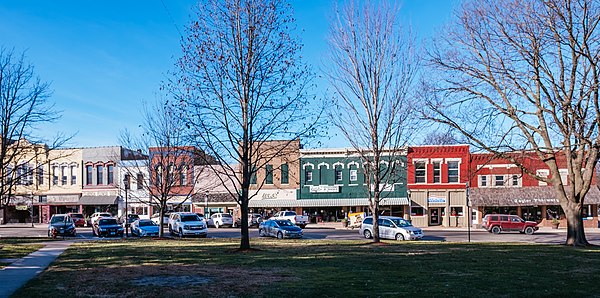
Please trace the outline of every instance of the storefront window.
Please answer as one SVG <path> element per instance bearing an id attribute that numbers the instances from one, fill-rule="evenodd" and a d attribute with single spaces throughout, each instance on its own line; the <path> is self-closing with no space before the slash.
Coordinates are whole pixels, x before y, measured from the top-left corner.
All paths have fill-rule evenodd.
<path id="1" fill-rule="evenodd" d="M 422 207 L 411 207 L 411 216 L 424 216 L 424 208 Z"/>
<path id="2" fill-rule="evenodd" d="M 457 206 L 459 207 L 451 207 L 451 216 L 463 216 L 463 207 L 461 206 Z"/>

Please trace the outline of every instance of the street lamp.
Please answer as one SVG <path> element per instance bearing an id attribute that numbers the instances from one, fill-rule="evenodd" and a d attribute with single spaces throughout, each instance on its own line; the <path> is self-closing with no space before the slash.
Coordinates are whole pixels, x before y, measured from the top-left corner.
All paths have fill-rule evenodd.
<path id="1" fill-rule="evenodd" d="M 208 189 L 205 193 L 204 204 L 205 204 L 204 213 L 204 217 L 207 218 L 208 214 L 207 216 L 208 206 L 208 196 L 209 192 Z"/>
<path id="2" fill-rule="evenodd" d="M 129 237 L 128 230 L 128 191 L 130 186 L 129 183 L 129 175 L 126 174 L 124 177 L 123 181 L 125 190 L 125 227 L 126 237 Z"/>

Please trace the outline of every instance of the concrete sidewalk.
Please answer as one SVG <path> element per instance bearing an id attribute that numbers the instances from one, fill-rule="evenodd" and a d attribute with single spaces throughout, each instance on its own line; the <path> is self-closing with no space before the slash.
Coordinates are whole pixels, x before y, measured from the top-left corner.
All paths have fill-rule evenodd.
<path id="1" fill-rule="evenodd" d="M 30 280 L 36 276 L 44 270 L 61 254 L 74 242 L 72 241 L 54 241 L 45 243 L 45 247 L 18 260 L 1 270 L 0 271 L 0 298 L 8 297 Z"/>

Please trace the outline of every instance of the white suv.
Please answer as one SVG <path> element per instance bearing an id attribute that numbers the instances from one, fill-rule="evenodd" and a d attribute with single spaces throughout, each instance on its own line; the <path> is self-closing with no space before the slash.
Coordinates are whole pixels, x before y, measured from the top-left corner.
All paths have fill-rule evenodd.
<path id="1" fill-rule="evenodd" d="M 90 218 L 90 222 L 89 225 L 92 226 L 97 222 L 99 218 L 104 217 L 105 217 L 109 218 L 113 216 L 109 213 L 105 212 L 96 212 L 95 214 L 94 212 Z"/>
<path id="2" fill-rule="evenodd" d="M 384 216 L 380 216 L 378 220 L 379 226 L 379 234 L 380 238 L 383 238 L 399 240 L 414 240 L 421 239 L 424 235 L 421 229 L 415 227 L 408 221 L 400 217 Z M 363 220 L 359 233 L 369 240 L 373 235 L 373 218 L 370 215 Z"/>
<path id="3" fill-rule="evenodd" d="M 186 236 L 198 236 L 203 238 L 207 237 L 208 231 L 207 226 L 203 218 L 199 217 L 197 214 L 189 212 L 175 212 L 170 215 L 168 222 L 168 226 L 170 235 L 174 235 L 177 234 L 180 238 Z"/>
<path id="4" fill-rule="evenodd" d="M 232 215 L 228 213 L 216 213 L 212 215 L 211 214 L 212 225 L 214 225 L 216 229 L 217 228 L 224 226 L 232 227 L 234 223 L 234 221 Z"/>

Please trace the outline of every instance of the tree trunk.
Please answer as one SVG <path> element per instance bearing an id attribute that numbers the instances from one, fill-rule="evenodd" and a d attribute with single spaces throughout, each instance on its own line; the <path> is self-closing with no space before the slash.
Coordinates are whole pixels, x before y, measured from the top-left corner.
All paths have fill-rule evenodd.
<path id="1" fill-rule="evenodd" d="M 374 213 L 372 214 L 373 220 L 373 243 L 379 243 L 381 240 L 379 236 L 379 226 L 378 222 L 379 216 L 379 207 L 377 203 L 378 199 L 378 198 L 375 194 L 373 197 L 373 201 L 370 202 L 371 206 L 370 210 Z"/>
<path id="2" fill-rule="evenodd" d="M 584 227 L 581 210 L 582 207 L 581 204 L 575 204 L 567 203 L 567 205 L 562 207 L 566 214 L 567 224 L 567 237 L 565 245 L 574 246 L 589 246 L 590 244 L 586 239 Z"/>
<path id="3" fill-rule="evenodd" d="M 242 188 L 241 209 L 241 236 L 240 249 L 245 250 L 250 249 L 250 241 L 248 225 L 248 188 Z"/>

